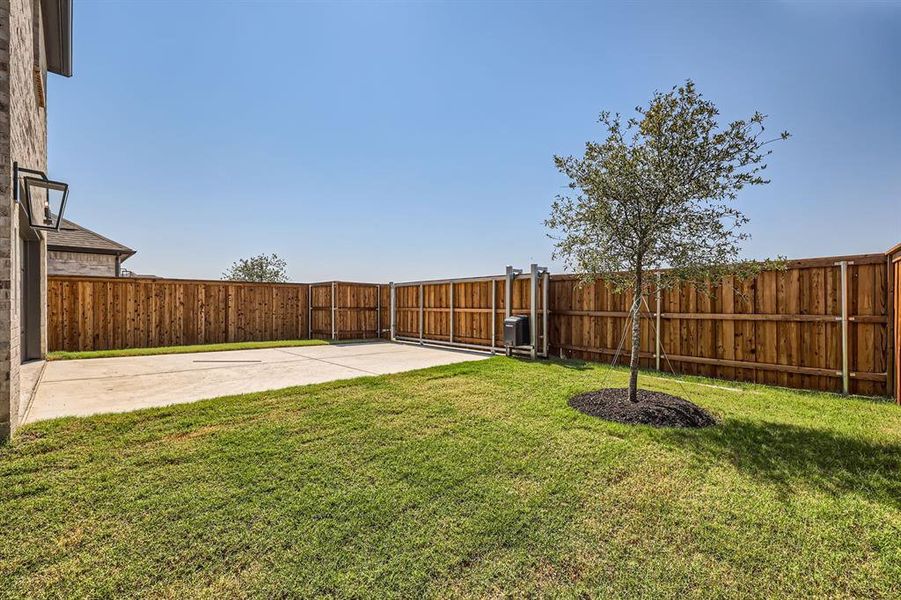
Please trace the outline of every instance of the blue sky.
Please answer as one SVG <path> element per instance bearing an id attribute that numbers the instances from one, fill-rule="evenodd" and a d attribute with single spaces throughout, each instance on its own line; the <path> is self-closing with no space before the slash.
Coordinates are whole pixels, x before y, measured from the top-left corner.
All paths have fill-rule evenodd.
<path id="1" fill-rule="evenodd" d="M 885 250 L 901 239 L 901 4 L 725 3 L 425 3 L 77 2 L 74 17 L 74 78 L 51 78 L 48 98 L 50 175 L 71 183 L 68 217 L 138 250 L 126 267 L 163 276 L 215 278 L 236 258 L 273 251 L 287 259 L 292 280 L 348 279 L 385 281 L 501 272 L 505 264 L 551 263 L 552 244 L 543 225 L 551 201 L 566 183 L 553 167 L 552 155 L 579 153 L 586 140 L 604 135 L 595 118 L 602 109 L 628 112 L 653 94 L 691 77 L 728 119 L 766 112 L 773 130 L 790 129 L 793 139 L 776 147 L 768 171 L 772 184 L 742 194 L 739 205 L 751 219 L 746 257 L 804 257 Z"/>

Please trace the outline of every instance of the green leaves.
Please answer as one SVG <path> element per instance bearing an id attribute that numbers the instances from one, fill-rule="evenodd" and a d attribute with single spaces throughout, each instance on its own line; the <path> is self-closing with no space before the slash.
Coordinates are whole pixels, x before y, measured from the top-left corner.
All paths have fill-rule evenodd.
<path id="1" fill-rule="evenodd" d="M 287 262 L 274 253 L 270 255 L 263 254 L 245 259 L 240 259 L 232 264 L 227 271 L 223 273 L 222 279 L 234 281 L 245 281 L 258 282 L 281 283 L 288 281 Z"/>
<path id="2" fill-rule="evenodd" d="M 720 125 L 718 108 L 702 96 L 691 79 L 665 93 L 655 92 L 647 107 L 636 107 L 636 116 L 624 121 L 619 114 L 603 111 L 598 119 L 608 132 L 603 142 L 587 141 L 583 156 L 554 156 L 555 167 L 568 178 L 572 194 L 556 197 L 546 223 L 556 241 L 555 257 L 562 258 L 569 268 L 584 275 L 587 280 L 603 278 L 619 289 L 632 288 L 641 270 L 672 269 L 672 274 L 698 281 L 715 281 L 735 271 L 747 272 L 750 264 L 739 260 L 740 243 L 748 237 L 741 229 L 749 220 L 731 204 L 745 187 L 769 184 L 762 174 L 770 151 L 763 148 L 770 143 L 788 139 L 788 132 L 782 132 L 777 139 L 764 139 L 766 115 L 757 111 L 750 118 Z"/>

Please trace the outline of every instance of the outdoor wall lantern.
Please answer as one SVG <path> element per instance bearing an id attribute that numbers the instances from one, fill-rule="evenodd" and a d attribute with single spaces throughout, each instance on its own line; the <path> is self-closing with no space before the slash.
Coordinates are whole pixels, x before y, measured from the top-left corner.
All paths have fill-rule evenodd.
<path id="1" fill-rule="evenodd" d="M 21 184 L 25 192 L 25 199 L 24 206 L 29 220 L 29 224 L 32 228 L 49 230 L 59 230 L 66 204 L 68 193 L 68 183 L 50 180 L 43 171 L 20 167 L 17 162 L 13 162 L 13 198 L 15 202 L 22 204 L 20 200 L 20 174 L 26 174 L 21 177 Z M 50 200 L 53 192 L 61 194 L 58 209 L 53 211 Z M 41 209 L 36 210 L 34 200 L 43 205 Z"/>

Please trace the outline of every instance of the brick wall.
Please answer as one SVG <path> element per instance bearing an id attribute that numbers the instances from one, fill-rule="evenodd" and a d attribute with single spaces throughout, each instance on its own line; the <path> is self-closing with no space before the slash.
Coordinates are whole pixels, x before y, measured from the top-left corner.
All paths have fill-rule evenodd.
<path id="1" fill-rule="evenodd" d="M 55 275 L 116 277 L 116 256 L 109 254 L 97 254 L 49 250 L 48 255 L 48 275 Z"/>
<path id="2" fill-rule="evenodd" d="M 17 160 L 22 166 L 46 171 L 46 128 L 45 95 L 46 66 L 39 0 L 0 0 L 0 439 L 9 435 L 18 425 L 23 407 L 19 401 L 19 366 L 21 362 L 20 338 L 19 279 L 20 252 L 19 207 L 14 205 L 11 182 L 12 163 Z M 46 272 L 46 241 L 41 237 L 40 268 L 43 276 Z M 46 310 L 41 315 L 42 352 L 46 352 Z M 46 277 L 42 276 L 40 306 L 46 305 Z"/>

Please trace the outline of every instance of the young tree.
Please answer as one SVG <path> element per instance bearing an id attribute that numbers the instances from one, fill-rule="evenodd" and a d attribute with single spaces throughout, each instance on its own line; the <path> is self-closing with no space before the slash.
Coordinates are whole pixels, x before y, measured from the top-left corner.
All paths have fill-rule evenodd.
<path id="1" fill-rule="evenodd" d="M 232 264 L 227 271 L 223 273 L 222 279 L 235 281 L 266 282 L 278 283 L 288 281 L 286 261 L 274 254 L 268 255 L 263 254 L 245 259 L 240 259 Z"/>
<path id="2" fill-rule="evenodd" d="M 787 131 L 772 139 L 764 138 L 766 116 L 758 112 L 746 120 L 737 120 L 720 127 L 717 107 L 700 94 L 691 80 L 664 93 L 656 92 L 647 107 L 636 107 L 637 115 L 623 122 L 619 114 L 602 113 L 599 120 L 608 130 L 604 142 L 587 142 L 583 157 L 554 156 L 557 169 L 569 178 L 572 194 L 556 197 L 547 226 L 556 232 L 555 257 L 562 257 L 568 267 L 581 274 L 585 282 L 604 278 L 617 291 L 633 290 L 629 399 L 636 403 L 639 354 L 641 297 L 648 290 L 649 271 L 662 269 L 659 283 L 665 287 L 682 280 L 713 285 L 729 274 L 750 275 L 762 265 L 739 261 L 740 243 L 749 236 L 740 229 L 749 219 L 731 204 L 743 188 L 770 183 L 762 175 L 770 151 L 764 148 L 768 143 L 789 138 Z"/>

